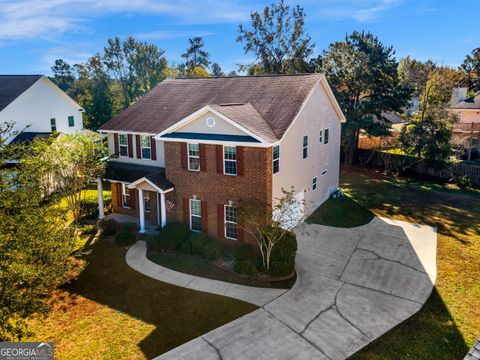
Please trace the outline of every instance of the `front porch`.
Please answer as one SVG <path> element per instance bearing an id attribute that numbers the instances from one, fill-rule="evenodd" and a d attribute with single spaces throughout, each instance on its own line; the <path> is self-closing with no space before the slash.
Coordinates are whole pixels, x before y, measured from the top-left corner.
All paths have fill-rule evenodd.
<path id="1" fill-rule="evenodd" d="M 129 221 L 138 224 L 140 233 L 147 233 L 160 227 L 164 227 L 167 222 L 167 213 L 168 209 L 167 205 L 166 194 L 173 191 L 173 186 L 165 177 L 165 173 L 163 168 L 123 163 L 113 161 L 107 163 L 107 169 L 104 178 L 112 184 L 112 203 L 114 215 L 119 222 L 125 222 Z M 103 199 L 99 195 L 99 206 L 103 209 Z M 101 194 L 102 183 L 99 179 L 98 184 L 99 194 Z M 102 212 L 99 212 L 100 217 L 104 216 Z"/>
<path id="2" fill-rule="evenodd" d="M 140 228 L 140 220 L 138 216 L 135 216 L 117 213 L 112 213 L 108 215 L 107 214 L 106 218 L 115 220 L 116 221 L 120 223 L 134 223 L 138 225 Z M 145 220 L 144 229 L 144 234 L 150 235 L 155 234 L 156 234 L 161 227 L 161 226 L 147 219 Z"/>

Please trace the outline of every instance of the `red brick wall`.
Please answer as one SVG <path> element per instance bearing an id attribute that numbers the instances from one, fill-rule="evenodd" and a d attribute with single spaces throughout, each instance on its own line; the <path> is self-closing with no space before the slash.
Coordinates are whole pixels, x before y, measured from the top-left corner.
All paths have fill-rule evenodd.
<path id="1" fill-rule="evenodd" d="M 230 176 L 217 173 L 216 166 L 216 150 L 215 145 L 205 145 L 206 165 L 207 171 L 195 172 L 182 169 L 181 150 L 181 143 L 173 142 L 165 142 L 165 158 L 166 178 L 173 183 L 175 190 L 172 194 L 176 206 L 175 217 L 177 221 L 183 222 L 183 198 L 191 199 L 195 194 L 198 200 L 207 201 L 208 232 L 211 236 L 218 237 L 217 222 L 217 204 L 227 204 L 229 200 L 233 201 L 233 206 L 238 205 L 238 201 L 257 199 L 268 203 L 272 203 L 272 159 L 271 148 L 244 147 L 244 174 L 240 176 Z M 254 241 L 245 234 L 245 241 L 250 242 Z"/>

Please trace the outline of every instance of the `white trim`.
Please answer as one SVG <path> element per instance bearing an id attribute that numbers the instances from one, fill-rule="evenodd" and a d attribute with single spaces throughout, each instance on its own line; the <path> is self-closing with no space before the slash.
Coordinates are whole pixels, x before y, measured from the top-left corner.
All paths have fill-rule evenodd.
<path id="1" fill-rule="evenodd" d="M 187 167 L 189 171 L 196 172 L 200 172 L 201 169 L 199 168 L 201 167 L 200 162 L 200 144 L 198 143 L 188 142 L 187 145 Z M 189 145 L 198 145 L 198 151 L 199 155 L 197 156 L 191 156 L 189 152 Z M 190 157 L 194 158 L 198 158 L 198 169 L 192 169 L 190 166 Z"/>
<path id="2" fill-rule="evenodd" d="M 139 201 L 139 216 L 140 228 L 139 233 L 145 233 L 145 220 L 143 195 L 143 191 L 142 189 L 138 189 Z"/>
<path id="3" fill-rule="evenodd" d="M 308 134 L 304 134 L 302 137 L 302 160 L 304 160 L 308 159 L 308 152 L 309 142 L 309 138 Z M 307 140 L 307 145 L 304 145 L 304 140 L 306 136 Z M 306 148 L 306 155 L 304 158 L 304 151 Z"/>
<path id="4" fill-rule="evenodd" d="M 208 105 L 207 105 L 191 114 L 172 125 L 155 136 L 156 140 L 162 140 L 161 136 L 174 132 L 179 129 L 185 126 L 191 122 L 195 120 L 200 116 L 208 112 L 210 112 L 214 114 L 233 126 L 245 133 L 251 136 L 259 141 L 264 144 L 268 144 L 269 143 L 257 135 L 221 113 L 215 110 Z"/>
<path id="5" fill-rule="evenodd" d="M 229 176 L 237 176 L 238 174 L 238 165 L 237 148 L 236 146 L 224 145 L 222 148 L 223 156 L 222 154 L 223 162 L 223 174 Z M 235 174 L 227 174 L 225 171 L 225 163 L 226 161 L 235 162 Z M 225 147 L 235 148 L 235 160 L 227 159 L 225 159 Z"/>
<path id="6" fill-rule="evenodd" d="M 122 208 L 131 209 L 131 206 L 126 206 L 125 207 L 125 203 L 124 196 L 129 198 L 130 204 L 131 205 L 131 194 L 130 192 L 127 196 L 126 191 L 127 187 L 130 191 L 132 189 L 124 183 L 121 183 L 122 187 L 121 185 L 122 207 Z"/>
<path id="7" fill-rule="evenodd" d="M 84 112 L 85 110 L 76 102 L 62 90 L 46 76 L 43 76 L 33 84 L 32 85 L 32 86 L 36 83 L 41 80 L 45 80 L 47 84 L 68 101 L 74 105 L 80 112 Z M 83 129 L 83 125 L 82 123 L 82 127 Z"/>
<path id="8" fill-rule="evenodd" d="M 237 236 L 236 238 L 232 238 L 227 236 L 227 225 L 226 212 L 227 206 L 230 207 L 237 209 L 235 206 L 227 204 L 224 204 L 224 235 L 225 239 L 236 241 L 238 240 L 238 212 L 237 215 L 237 222 L 233 223 L 235 222 L 228 221 L 229 224 L 235 224 L 237 227 Z"/>
<path id="9" fill-rule="evenodd" d="M 144 160 L 152 160 L 152 137 L 147 135 L 139 135 L 140 139 L 140 149 L 141 159 Z M 148 147 L 143 147 L 142 138 L 148 138 L 150 143 L 150 146 L 147 148 Z M 143 149 L 148 149 L 150 150 L 150 156 L 149 158 L 143 157 Z M 138 144 L 137 147 L 138 149 Z"/>
<path id="10" fill-rule="evenodd" d="M 230 144 L 227 146 L 245 146 L 250 147 L 267 148 L 272 146 L 272 144 L 264 143 L 239 142 L 235 141 L 213 140 L 200 140 L 196 139 L 176 138 L 165 138 L 161 137 L 159 138 L 155 137 L 158 141 L 171 142 L 177 142 L 192 143 L 192 141 L 197 141 L 202 144 L 219 145 L 223 145 L 227 143 Z M 276 144 L 280 143 L 279 140 Z"/>
<path id="11" fill-rule="evenodd" d="M 156 185 L 148 179 L 145 177 L 143 177 L 133 182 L 128 185 L 128 188 L 133 189 L 135 189 L 137 185 L 144 181 L 146 182 L 153 187 L 160 193 L 167 193 L 171 191 L 173 191 L 173 187 L 166 190 L 163 190 Z"/>
<path id="12" fill-rule="evenodd" d="M 272 146 L 272 173 L 274 176 L 280 172 L 280 144 L 277 144 Z M 274 157 L 274 148 L 277 147 L 278 147 L 278 157 L 276 160 Z M 274 165 L 275 161 L 278 161 L 278 171 L 276 172 L 274 172 Z"/>
<path id="13" fill-rule="evenodd" d="M 195 199 L 189 199 L 189 220 L 190 230 L 194 232 L 201 232 L 202 229 L 201 228 L 202 217 L 201 208 L 202 204 L 201 200 Z M 191 212 L 192 206 L 192 201 L 195 201 L 200 203 L 200 216 L 198 215 L 192 215 L 192 210 Z M 199 218 L 200 218 L 200 230 L 194 230 L 192 227 L 192 216 Z"/>
<path id="14" fill-rule="evenodd" d="M 336 113 L 342 123 L 346 123 L 346 119 L 340 106 L 324 74 L 322 74 L 321 77 L 322 82 L 321 80 L 322 87 L 325 91 L 330 101 L 333 106 Z"/>
<path id="15" fill-rule="evenodd" d="M 119 157 L 128 158 L 130 157 L 128 142 L 128 134 L 126 133 L 119 133 L 118 136 L 118 144 L 119 146 L 118 151 L 118 155 Z M 126 141 L 127 141 L 126 145 L 125 145 L 121 144 L 120 140 L 120 136 L 122 136 L 125 135 L 126 137 Z M 127 155 L 122 155 L 121 153 L 121 149 L 122 145 L 124 147 L 126 146 L 127 148 Z M 132 148 L 133 146 L 133 138 L 132 140 Z M 132 155 L 133 157 L 133 154 Z"/>

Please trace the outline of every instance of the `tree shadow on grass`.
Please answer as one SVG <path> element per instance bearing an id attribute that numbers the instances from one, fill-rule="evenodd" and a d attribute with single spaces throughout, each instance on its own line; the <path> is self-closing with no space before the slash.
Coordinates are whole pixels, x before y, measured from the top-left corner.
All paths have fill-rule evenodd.
<path id="1" fill-rule="evenodd" d="M 138 345 L 147 358 L 152 358 L 165 352 L 250 312 L 256 309 L 254 305 L 233 299 L 186 289 L 157 281 L 135 271 L 128 266 L 125 261 L 126 250 L 106 240 L 100 240 L 95 246 L 88 258 L 89 264 L 76 281 L 67 287 L 68 291 L 77 294 L 149 324 L 153 324 L 155 328 L 148 337 L 141 340 Z"/>

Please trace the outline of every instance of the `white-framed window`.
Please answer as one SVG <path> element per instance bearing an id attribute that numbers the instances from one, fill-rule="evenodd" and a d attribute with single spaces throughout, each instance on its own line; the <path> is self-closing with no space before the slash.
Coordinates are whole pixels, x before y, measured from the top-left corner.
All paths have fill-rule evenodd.
<path id="1" fill-rule="evenodd" d="M 302 154 L 302 158 L 305 159 L 308 157 L 308 135 L 304 135 L 303 138 Z"/>
<path id="2" fill-rule="evenodd" d="M 151 199 L 150 192 L 148 191 L 144 191 L 143 194 L 144 200 L 143 198 L 144 204 L 144 211 L 146 212 L 150 212 L 151 210 Z"/>
<path id="3" fill-rule="evenodd" d="M 320 130 L 319 133 L 319 143 L 322 143 L 323 141 L 323 130 Z"/>
<path id="4" fill-rule="evenodd" d="M 55 118 L 51 118 L 50 120 L 51 128 L 51 132 L 55 132 L 57 131 L 56 120 Z"/>
<path id="5" fill-rule="evenodd" d="M 233 240 L 237 240 L 238 236 L 237 217 L 237 211 L 236 207 L 228 205 L 225 205 L 224 210 L 225 208 L 225 238 Z"/>
<path id="6" fill-rule="evenodd" d="M 126 184 L 122 183 L 122 207 L 125 208 L 131 208 L 131 189 L 128 188 Z"/>
<path id="7" fill-rule="evenodd" d="M 227 175 L 237 175 L 237 156 L 236 147 L 234 146 L 225 146 L 223 147 L 224 151 L 224 174 Z"/>
<path id="8" fill-rule="evenodd" d="M 272 150 L 272 163 L 273 161 L 272 168 L 273 174 L 275 174 L 279 172 L 279 168 L 280 166 L 279 162 L 280 156 L 280 145 L 275 145 Z"/>
<path id="9" fill-rule="evenodd" d="M 151 159 L 151 137 L 149 136 L 140 136 L 141 146 L 141 158 L 144 159 Z"/>
<path id="10" fill-rule="evenodd" d="M 190 144 L 189 142 L 188 147 L 188 169 L 191 171 L 200 171 L 200 149 L 199 144 Z"/>
<path id="11" fill-rule="evenodd" d="M 128 157 L 128 138 L 127 134 L 120 134 L 118 135 L 119 141 L 119 150 L 120 156 Z"/>
<path id="12" fill-rule="evenodd" d="M 312 189 L 313 191 L 317 189 L 317 177 L 314 177 L 312 180 Z"/>
<path id="13" fill-rule="evenodd" d="M 201 201 L 196 199 L 190 199 L 190 229 L 193 231 L 200 232 L 201 230 Z"/>
<path id="14" fill-rule="evenodd" d="M 324 144 L 328 144 L 329 140 L 329 130 L 328 128 L 324 130 Z"/>

